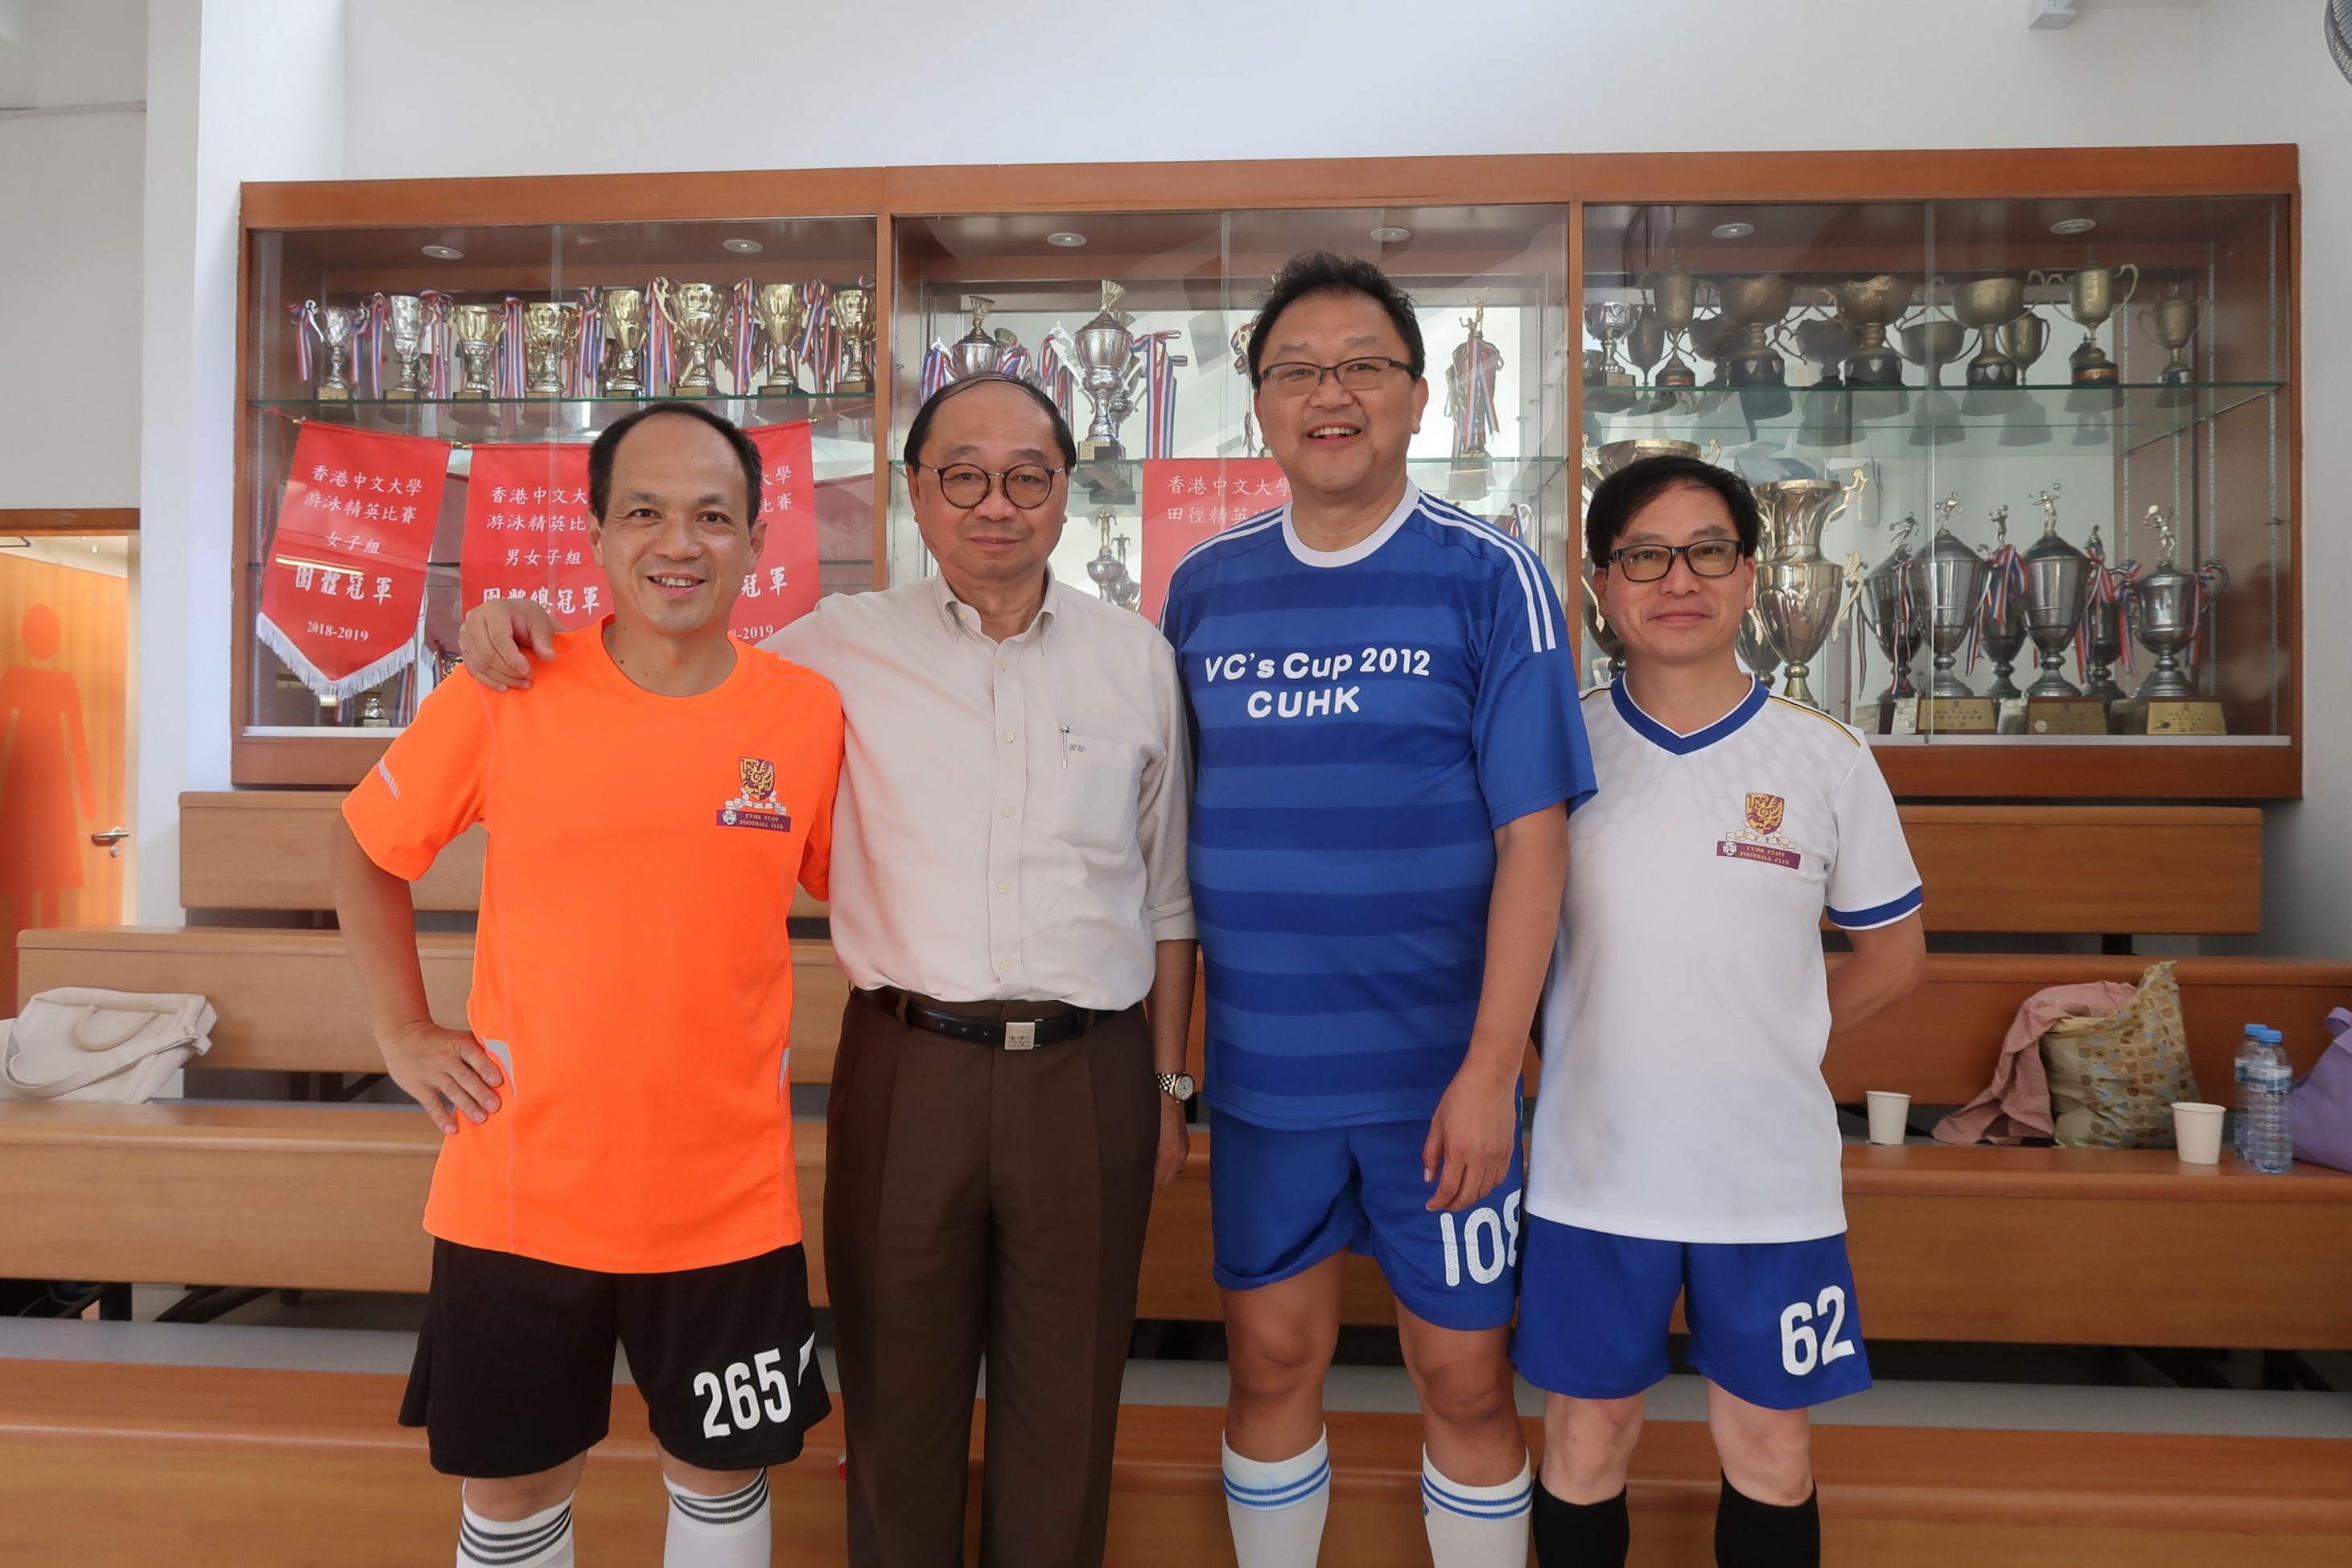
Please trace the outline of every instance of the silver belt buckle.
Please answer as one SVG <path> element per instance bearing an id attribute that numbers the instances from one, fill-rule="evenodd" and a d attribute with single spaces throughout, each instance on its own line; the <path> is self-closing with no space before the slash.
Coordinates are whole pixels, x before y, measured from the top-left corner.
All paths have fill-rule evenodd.
<path id="1" fill-rule="evenodd" d="M 1037 1025 L 1034 1020 L 1008 1021 L 1003 1024 L 1004 1035 L 1003 1047 L 1009 1051 L 1028 1051 L 1035 1048 Z"/>

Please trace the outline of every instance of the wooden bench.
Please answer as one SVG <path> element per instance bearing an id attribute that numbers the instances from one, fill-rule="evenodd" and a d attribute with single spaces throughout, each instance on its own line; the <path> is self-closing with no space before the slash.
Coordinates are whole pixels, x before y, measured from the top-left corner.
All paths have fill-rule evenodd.
<path id="1" fill-rule="evenodd" d="M 457 1483 L 429 1469 L 422 1434 L 394 1426 L 402 1379 L 382 1375 L 20 1360 L 0 1363 L 0 1562 L 126 1565 L 230 1555 L 250 1568 L 309 1568 L 327 1540 L 347 1568 L 400 1568 L 448 1557 L 456 1531 Z M 2333 1440 L 1997 1431 L 1825 1425 L 1813 1436 L 1826 1561 L 1947 1568 L 2028 1563 L 2083 1568 L 2202 1568 L 2216 1562 L 2307 1568 L 2344 1562 L 2352 1531 L 2352 1443 Z M 1222 1411 L 1202 1406 L 1125 1406 L 1114 1455 L 1108 1560 L 1128 1568 L 1184 1568 L 1232 1561 L 1217 1458 Z M 1420 1521 L 1420 1430 L 1412 1416 L 1334 1412 L 1328 1422 L 1334 1487 L 1323 1558 L 1353 1568 L 1407 1568 L 1428 1562 Z M 1636 1568 L 1706 1561 L 1718 1472 L 1703 1427 L 1663 1420 L 1645 1427 L 1629 1482 Z M 649 1563 L 658 1559 L 666 1504 L 640 1400 L 616 1388 L 610 1437 L 593 1451 L 573 1511 L 584 1561 Z M 846 1560 L 838 1413 L 811 1431 L 803 1458 L 771 1473 L 780 1560 L 817 1568 Z M 123 1507 L 123 1477 L 138 1477 L 138 1507 Z M 970 1458 L 975 1481 L 984 1461 L 975 1437 Z"/>
<path id="2" fill-rule="evenodd" d="M 2241 934 L 2260 929 L 2263 814 L 2253 808 L 1907 805 L 1900 809 L 1927 892 L 1926 916 L 1930 929 L 1953 932 Z M 189 908 L 317 910 L 331 907 L 325 860 L 328 824 L 341 798 L 335 791 L 192 792 L 182 796 L 182 904 Z M 483 839 L 478 829 L 451 845 L 415 889 L 420 909 L 467 910 L 478 906 Z M 794 914 L 822 915 L 825 907 L 803 896 Z"/>
<path id="3" fill-rule="evenodd" d="M 2352 1350 L 2352 1176 L 2302 1165 L 2285 1177 L 2183 1166 L 2167 1152 L 1850 1146 L 1844 1151 L 1852 1249 L 1868 1331 L 1880 1338 Z M 130 1107 L 0 1104 L 0 1190 L 11 1193 L 14 1218 L 0 1240 L 0 1275 L 421 1292 L 428 1279 L 429 1246 L 419 1224 L 438 1136 L 419 1112 L 392 1107 L 247 1106 L 194 1103 Z M 1196 1134 L 1187 1173 L 1157 1198 L 1140 1281 L 1142 1316 L 1213 1321 L 1222 1308 L 1211 1274 L 1207 1172 L 1214 1133 Z M 796 1129 L 801 1202 L 815 1299 L 825 1301 L 822 1254 L 824 1128 L 805 1121 Z M 1391 1322 L 1394 1310 L 1374 1266 L 1352 1260 L 1347 1291 L 1347 1322 Z"/>
<path id="4" fill-rule="evenodd" d="M 98 987 L 133 991 L 197 992 L 207 996 L 217 1012 L 212 1048 L 197 1066 L 354 1073 L 381 1071 L 383 1065 L 340 932 L 199 927 L 61 927 L 24 932 L 18 940 L 18 1005 L 39 990 L 60 987 Z M 802 1082 L 828 1082 L 846 988 L 827 941 L 807 940 L 792 944 L 794 969 L 793 1072 Z M 471 935 L 421 933 L 417 943 L 434 1017 L 446 1027 L 464 1027 L 475 943 Z"/>

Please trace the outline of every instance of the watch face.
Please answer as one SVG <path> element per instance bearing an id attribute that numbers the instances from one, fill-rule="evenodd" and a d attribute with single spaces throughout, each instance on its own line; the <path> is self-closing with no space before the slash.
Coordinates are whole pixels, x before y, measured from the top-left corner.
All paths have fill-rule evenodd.
<path id="1" fill-rule="evenodd" d="M 1175 1076 L 1174 1092 L 1176 1098 L 1188 1101 L 1193 1096 L 1195 1090 L 1194 1080 L 1187 1073 L 1181 1073 Z"/>

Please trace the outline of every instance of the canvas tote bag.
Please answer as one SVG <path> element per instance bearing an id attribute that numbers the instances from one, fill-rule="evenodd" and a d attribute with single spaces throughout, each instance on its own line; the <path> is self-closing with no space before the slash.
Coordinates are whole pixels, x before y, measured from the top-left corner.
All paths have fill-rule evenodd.
<path id="1" fill-rule="evenodd" d="M 149 1100 L 192 1058 L 208 1051 L 215 1011 L 205 997 L 190 994 L 140 994 L 95 988 L 60 988 L 35 994 L 26 1003 L 22 1016 L 0 1027 L 0 1097 L 138 1104 Z"/>
<path id="2" fill-rule="evenodd" d="M 2175 1146 L 2169 1108 L 2174 1102 L 2200 1099 L 2190 1065 L 2173 964 L 2165 961 L 2145 972 L 2131 1000 L 2111 1016 L 2064 1019 L 2053 1025 L 2042 1039 L 2058 1145 L 2072 1147 L 2166 1148 Z"/>

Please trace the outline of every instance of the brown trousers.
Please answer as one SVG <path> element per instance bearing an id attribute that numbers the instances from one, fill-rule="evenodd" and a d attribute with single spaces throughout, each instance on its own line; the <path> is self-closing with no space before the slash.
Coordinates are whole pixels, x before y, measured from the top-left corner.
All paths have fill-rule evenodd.
<path id="1" fill-rule="evenodd" d="M 984 1568 L 1097 1568 L 1105 1548 L 1113 1440 L 1150 1200 L 1159 1116 L 1150 1044 L 1140 1009 L 1131 1009 L 1073 1040 L 1014 1052 L 915 1030 L 853 996 L 845 1015 L 829 1102 L 824 1249 L 847 1441 L 848 1552 L 852 1568 L 947 1568 L 962 1563 L 971 1409 L 983 1352 L 987 1386 L 981 1562 Z"/>

